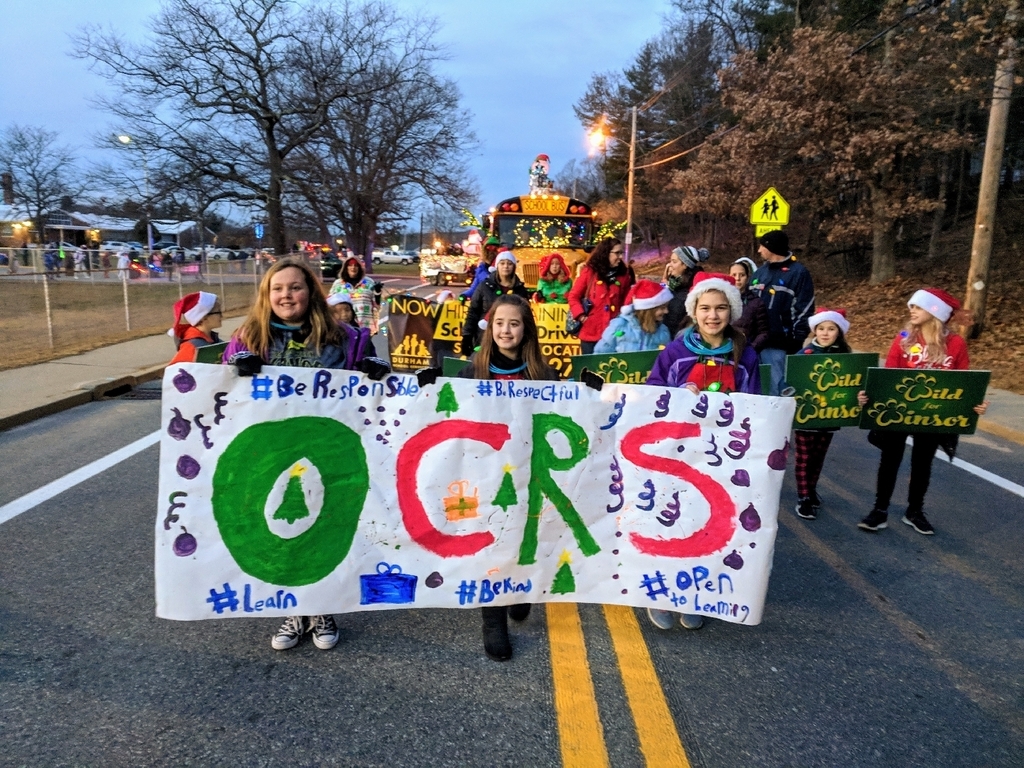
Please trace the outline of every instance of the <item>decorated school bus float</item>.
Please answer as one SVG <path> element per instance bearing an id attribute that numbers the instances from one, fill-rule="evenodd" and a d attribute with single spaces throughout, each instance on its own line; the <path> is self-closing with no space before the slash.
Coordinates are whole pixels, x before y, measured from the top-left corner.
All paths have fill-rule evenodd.
<path id="1" fill-rule="evenodd" d="M 517 272 L 528 288 L 536 288 L 539 277 L 539 262 L 553 251 L 561 254 L 573 277 L 587 257 L 587 250 L 592 243 L 595 231 L 594 212 L 590 205 L 556 192 L 549 178 L 549 161 L 546 154 L 537 157 L 530 169 L 530 190 L 528 194 L 505 199 L 489 210 L 482 220 L 485 237 L 495 237 L 513 252 L 517 261 Z M 421 258 L 421 278 L 436 285 L 467 284 L 472 281 L 473 270 L 479 259 L 460 254 L 458 259 L 449 258 L 446 262 L 439 258 L 435 264 L 427 258 Z"/>

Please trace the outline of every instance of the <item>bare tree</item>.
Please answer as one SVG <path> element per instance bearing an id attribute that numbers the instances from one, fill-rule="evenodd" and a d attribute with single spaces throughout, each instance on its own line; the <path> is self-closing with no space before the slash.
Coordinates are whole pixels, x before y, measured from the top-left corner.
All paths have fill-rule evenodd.
<path id="1" fill-rule="evenodd" d="M 234 189 L 233 202 L 266 211 L 269 243 L 280 252 L 286 250 L 283 210 L 286 162 L 291 154 L 304 145 L 322 128 L 337 101 L 372 93 L 390 85 L 376 64 L 384 54 L 398 62 L 391 71 L 404 72 L 403 62 L 412 61 L 429 43 L 429 33 L 417 33 L 418 21 L 401 22 L 386 4 L 372 2 L 362 5 L 309 2 L 303 5 L 289 0 L 168 0 L 151 23 L 151 34 L 142 44 L 130 44 L 117 34 L 86 26 L 76 37 L 74 48 L 117 88 L 118 95 L 103 104 L 140 146 L 165 154 Z"/>
<path id="2" fill-rule="evenodd" d="M 11 175 L 14 203 L 23 205 L 34 223 L 41 242 L 44 236 L 45 213 L 60 207 L 62 198 L 78 196 L 82 189 L 82 185 L 75 175 L 76 156 L 71 148 L 57 144 L 57 134 L 39 127 L 12 125 L 0 132 L 0 170 Z"/>
<path id="3" fill-rule="evenodd" d="M 421 55 L 410 57 L 396 53 L 382 56 L 376 65 L 380 87 L 342 98 L 329 108 L 327 120 L 312 141 L 297 151 L 289 170 L 316 222 L 338 221 L 346 235 L 348 247 L 366 258 L 368 268 L 377 233 L 383 225 L 393 225 L 406 218 L 414 200 L 425 198 L 453 209 L 476 202 L 476 193 L 465 172 L 466 152 L 476 143 L 459 104 L 459 91 L 452 81 L 437 77 L 432 70 L 434 55 L 426 47 Z"/>

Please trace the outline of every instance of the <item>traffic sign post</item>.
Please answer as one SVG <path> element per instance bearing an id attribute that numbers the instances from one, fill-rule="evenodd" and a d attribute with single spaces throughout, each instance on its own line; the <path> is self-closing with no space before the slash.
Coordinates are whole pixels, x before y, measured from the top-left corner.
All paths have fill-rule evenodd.
<path id="1" fill-rule="evenodd" d="M 790 213 L 790 205 L 774 187 L 769 187 L 764 193 L 755 200 L 750 209 L 749 222 L 756 227 L 756 236 L 759 237 L 769 231 L 780 229 L 789 223 Z"/>

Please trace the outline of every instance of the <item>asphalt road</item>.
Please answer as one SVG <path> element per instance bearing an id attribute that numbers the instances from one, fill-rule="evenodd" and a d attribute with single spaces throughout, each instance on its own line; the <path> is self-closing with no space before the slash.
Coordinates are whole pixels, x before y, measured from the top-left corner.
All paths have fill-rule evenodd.
<path id="1" fill-rule="evenodd" d="M 1022 766 L 1024 757 L 1024 499 L 937 459 L 926 509 L 939 534 L 925 538 L 898 522 L 902 507 L 894 503 L 889 529 L 873 536 L 854 527 L 870 507 L 877 453 L 857 430 L 844 430 L 833 443 L 820 489 L 826 509 L 813 523 L 796 519 L 789 472 L 764 623 L 754 628 L 711 621 L 700 632 L 654 630 L 642 612 L 589 605 L 555 615 L 537 607 L 525 624 L 513 628 L 515 659 L 499 665 L 482 654 L 479 612 L 413 610 L 342 615 L 340 645 L 325 653 L 306 641 L 289 652 L 274 652 L 269 644 L 277 619 L 240 619 L 179 623 L 154 618 L 153 553 L 158 448 L 153 446 L 0 525 L 0 765 L 210 765 L 553 766 L 562 764 L 627 766 L 683 764 L 669 747 L 679 743 L 692 766 Z M 157 401 L 122 399 L 91 404 L 0 434 L 0 512 L 4 505 L 158 429 Z M 1019 447 L 987 435 L 964 440 L 960 457 L 1022 485 L 1024 468 Z M 577 753 L 565 754 L 562 740 L 585 733 L 589 678 L 600 726 Z M 578 614 L 586 653 L 571 663 L 572 620 Z M 576 680 L 568 704 L 554 686 Z M 653 677 L 643 679 L 643 659 L 653 661 Z M 641 630 L 628 644 L 633 616 Z M 906 492 L 905 470 L 895 500 Z"/>

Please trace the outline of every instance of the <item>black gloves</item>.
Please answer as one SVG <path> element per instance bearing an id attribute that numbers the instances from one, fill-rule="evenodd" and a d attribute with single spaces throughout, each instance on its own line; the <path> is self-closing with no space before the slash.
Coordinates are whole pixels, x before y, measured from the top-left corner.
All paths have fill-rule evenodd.
<path id="1" fill-rule="evenodd" d="M 376 381 L 381 379 L 387 374 L 391 372 L 391 367 L 387 362 L 379 358 L 373 357 L 365 357 L 358 365 L 357 370 L 366 375 L 371 379 Z"/>
<path id="2" fill-rule="evenodd" d="M 246 377 L 250 377 L 261 372 L 263 363 L 262 359 L 256 355 L 250 354 L 237 355 L 230 361 L 235 367 L 239 376 Z"/>
<path id="3" fill-rule="evenodd" d="M 471 356 L 475 350 L 474 340 L 474 336 L 464 336 L 461 341 L 461 354 L 467 358 Z"/>
<path id="4" fill-rule="evenodd" d="M 433 367 L 428 367 L 417 370 L 415 374 L 420 388 L 434 384 L 438 377 L 442 376 L 443 372 L 441 368 Z"/>
<path id="5" fill-rule="evenodd" d="M 580 377 L 581 382 L 587 386 L 597 391 L 601 391 L 604 383 L 605 383 L 602 377 L 592 372 L 587 368 L 583 368 Z"/>

